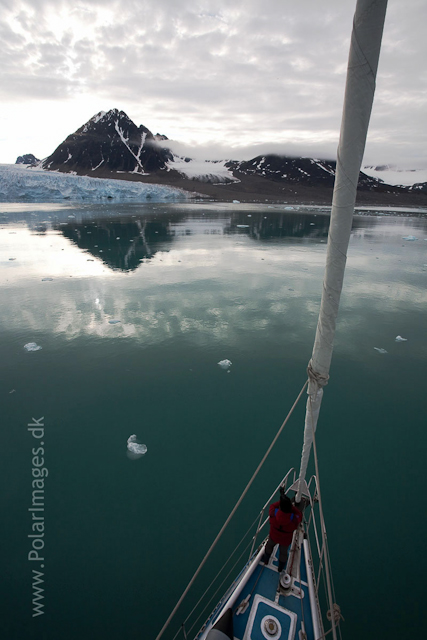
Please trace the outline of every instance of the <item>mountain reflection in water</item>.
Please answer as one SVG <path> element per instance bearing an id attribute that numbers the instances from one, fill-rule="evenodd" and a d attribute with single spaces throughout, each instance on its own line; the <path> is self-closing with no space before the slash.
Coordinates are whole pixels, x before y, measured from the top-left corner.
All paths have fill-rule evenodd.
<path id="1" fill-rule="evenodd" d="M 59 231 L 79 248 L 90 253 L 95 257 L 101 259 L 109 268 L 128 271 L 137 269 L 141 261 L 151 259 L 159 251 L 169 251 L 176 237 L 196 235 L 202 233 L 212 235 L 224 235 L 243 234 L 249 238 L 259 241 L 286 238 L 326 239 L 329 226 L 329 216 L 314 214 L 310 215 L 292 214 L 271 215 L 253 214 L 235 213 L 228 218 L 212 215 L 205 217 L 202 223 L 184 214 L 168 216 L 168 220 L 161 220 L 158 215 L 133 216 L 132 220 L 120 218 L 105 218 L 53 224 L 52 228 Z M 47 231 L 47 225 L 35 224 L 32 229 L 40 233 Z"/>

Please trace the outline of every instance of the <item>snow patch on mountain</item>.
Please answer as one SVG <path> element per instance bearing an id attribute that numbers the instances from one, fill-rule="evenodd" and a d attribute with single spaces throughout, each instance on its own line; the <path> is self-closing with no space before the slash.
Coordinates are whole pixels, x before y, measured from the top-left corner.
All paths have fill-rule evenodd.
<path id="1" fill-rule="evenodd" d="M 411 186 L 417 183 L 422 183 L 427 182 L 427 169 L 402 169 L 389 165 L 385 165 L 381 166 L 365 166 L 362 170 L 366 175 L 380 180 L 390 185 L 397 186 Z"/>
<path id="2" fill-rule="evenodd" d="M 225 161 L 212 161 L 196 160 L 175 156 L 172 160 L 167 161 L 167 167 L 177 171 L 186 178 L 214 183 L 235 182 L 240 182 L 233 175 L 231 171 L 225 166 Z"/>
<path id="3" fill-rule="evenodd" d="M 96 123 L 102 119 L 106 114 L 106 112 L 104 111 L 100 111 L 99 113 L 95 115 L 92 119 L 94 123 Z"/>
<path id="4" fill-rule="evenodd" d="M 91 202 L 103 200 L 143 202 L 148 200 L 153 201 L 165 201 L 184 200 L 190 197 L 189 193 L 173 187 L 122 180 L 95 178 L 65 173 L 29 169 L 21 165 L 0 165 L 0 202 L 33 202 L 84 201 Z"/>

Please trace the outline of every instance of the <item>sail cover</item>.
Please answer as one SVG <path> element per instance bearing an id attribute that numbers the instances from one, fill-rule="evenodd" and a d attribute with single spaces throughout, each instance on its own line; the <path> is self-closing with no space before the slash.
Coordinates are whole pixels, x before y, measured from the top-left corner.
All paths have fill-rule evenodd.
<path id="1" fill-rule="evenodd" d="M 298 502 L 301 498 L 302 482 L 305 478 L 306 471 L 322 398 L 322 388 L 328 381 L 338 309 L 343 282 L 349 241 L 352 224 L 358 179 L 362 162 L 375 90 L 375 83 L 387 4 L 387 0 L 358 0 L 354 18 L 349 57 L 340 137 L 337 155 L 337 165 L 329 232 L 326 265 L 320 310 L 314 346 L 308 369 L 309 377 L 307 408 L 304 435 L 304 442 L 299 477 L 300 483 L 296 498 Z"/>

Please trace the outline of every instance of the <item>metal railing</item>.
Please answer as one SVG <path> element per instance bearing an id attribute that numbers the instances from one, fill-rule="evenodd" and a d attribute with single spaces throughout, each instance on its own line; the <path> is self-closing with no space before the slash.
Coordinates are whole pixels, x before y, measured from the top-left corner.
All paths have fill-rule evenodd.
<path id="1" fill-rule="evenodd" d="M 173 636 L 174 640 L 180 635 L 185 639 L 190 638 L 199 639 L 208 625 L 215 617 L 238 583 L 242 575 L 256 556 L 265 540 L 266 536 L 257 545 L 257 539 L 268 522 L 268 515 L 266 511 L 280 489 L 290 492 L 296 480 L 296 469 L 291 468 L 274 490 L 265 503 L 256 517 L 192 609 Z M 319 500 L 317 477 L 313 475 L 307 484 L 308 495 L 304 497 L 303 530 L 308 542 L 308 547 L 312 563 L 314 579 L 314 591 L 320 619 L 324 627 L 331 627 L 322 632 L 318 639 L 326 637 L 332 630 L 332 626 L 339 630 L 339 618 L 335 601 L 335 593 L 333 589 L 333 603 L 325 590 L 328 608 L 324 615 L 321 614 L 320 599 L 320 593 L 325 586 L 324 576 L 326 571 L 330 572 L 330 565 L 326 531 L 323 521 L 316 512 Z M 211 611 L 206 620 L 195 636 L 190 635 L 196 625 L 211 607 Z M 225 590 L 222 596 L 218 594 L 234 570 L 238 570 L 238 575 Z M 249 548 L 249 554 L 240 572 L 237 568 Z M 292 554 L 296 551 L 294 541 L 290 549 L 289 562 L 292 562 Z M 238 550 L 243 544 L 243 549 L 233 563 L 231 562 Z M 215 606 L 215 597 L 219 598 Z"/>

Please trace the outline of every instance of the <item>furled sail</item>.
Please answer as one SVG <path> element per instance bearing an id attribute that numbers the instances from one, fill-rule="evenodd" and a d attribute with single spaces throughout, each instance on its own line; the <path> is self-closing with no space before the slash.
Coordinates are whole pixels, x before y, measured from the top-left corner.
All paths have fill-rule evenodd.
<path id="1" fill-rule="evenodd" d="M 327 384 L 332 353 L 336 322 L 343 281 L 356 197 L 356 192 L 365 146 L 375 89 L 375 83 L 387 4 L 387 0 L 358 0 L 354 18 L 349 57 L 343 112 L 337 158 L 337 166 L 331 214 L 328 242 L 326 265 L 318 324 L 312 355 L 308 368 L 309 380 L 303 447 L 299 477 L 299 487 L 296 497 L 297 503 L 301 499 L 307 467 L 323 394 L 323 387 Z"/>

